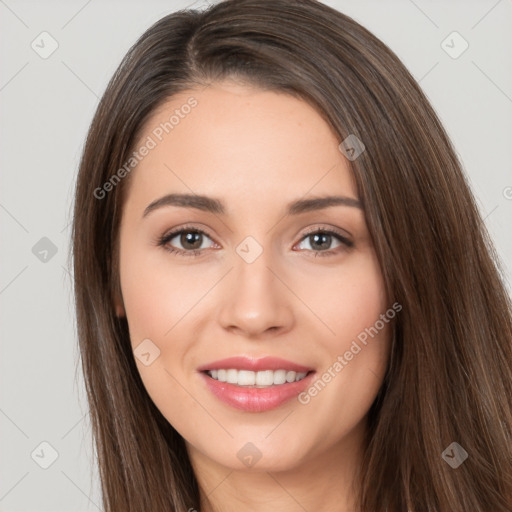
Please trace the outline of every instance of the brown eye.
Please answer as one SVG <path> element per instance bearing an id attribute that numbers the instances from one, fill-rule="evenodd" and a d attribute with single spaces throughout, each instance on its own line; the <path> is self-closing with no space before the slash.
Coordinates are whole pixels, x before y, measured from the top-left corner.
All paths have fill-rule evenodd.
<path id="1" fill-rule="evenodd" d="M 322 230 L 319 230 L 309 233 L 304 236 L 299 244 L 299 248 L 314 252 L 318 255 L 324 256 L 340 252 L 340 249 L 353 247 L 353 243 L 345 237 L 338 233 L 332 231 Z M 306 242 L 308 242 L 306 246 L 300 247 Z"/>
<path id="2" fill-rule="evenodd" d="M 184 231 L 179 235 L 179 241 L 184 249 L 196 250 L 200 248 L 202 244 L 202 234 L 198 232 L 193 232 L 189 231 L 189 232 Z"/>
<path id="3" fill-rule="evenodd" d="M 162 246 L 171 253 L 176 253 L 187 256 L 197 256 L 206 248 L 203 245 L 206 239 L 212 240 L 203 230 L 182 228 L 163 236 L 158 243 L 158 245 Z"/>
<path id="4" fill-rule="evenodd" d="M 309 239 L 311 248 L 321 250 L 326 250 L 330 249 L 333 241 L 333 236 L 325 233 L 315 233 L 317 234 L 308 235 L 307 239 Z"/>

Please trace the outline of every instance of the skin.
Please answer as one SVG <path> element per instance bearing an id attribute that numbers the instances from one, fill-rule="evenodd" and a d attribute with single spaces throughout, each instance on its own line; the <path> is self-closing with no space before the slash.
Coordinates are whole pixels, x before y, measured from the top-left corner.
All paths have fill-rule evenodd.
<path id="1" fill-rule="evenodd" d="M 276 356 L 311 367 L 321 376 L 366 328 L 371 327 L 388 308 L 382 275 L 361 208 L 340 205 L 297 215 L 285 215 L 285 205 L 297 199 L 337 195 L 358 199 L 356 187 L 346 157 L 338 150 L 339 140 L 311 105 L 282 93 L 264 91 L 231 80 L 176 95 L 151 116 L 140 138 L 141 142 L 192 95 L 199 103 L 138 165 L 131 175 L 120 230 L 120 276 L 122 296 L 116 302 L 117 314 L 127 316 L 133 349 L 148 338 L 160 349 L 160 355 L 147 367 L 136 357 L 137 367 L 149 395 L 164 416 L 184 438 L 201 490 L 201 510 L 246 511 L 268 511 L 268 506 L 281 511 L 326 510 L 349 511 L 354 507 L 353 479 L 362 454 L 367 413 L 381 385 L 389 357 L 389 327 L 388 323 L 307 405 L 293 399 L 274 410 L 256 413 L 237 410 L 218 400 L 205 385 L 196 368 L 214 360 L 239 355 L 251 357 Z M 144 209 L 152 202 L 170 192 L 200 194 L 220 198 L 226 205 L 225 216 L 174 205 L 156 209 L 143 218 Z M 156 242 L 164 234 L 185 225 L 205 230 L 199 257 L 169 253 Z M 323 246 L 335 252 L 323 257 L 306 229 L 337 229 L 354 244 L 350 249 L 334 237 Z M 249 235 L 260 244 L 263 253 L 250 265 L 236 253 L 236 247 Z M 247 468 L 236 455 L 250 441 L 261 453 L 261 460 Z M 179 234 L 166 245 L 192 251 Z"/>

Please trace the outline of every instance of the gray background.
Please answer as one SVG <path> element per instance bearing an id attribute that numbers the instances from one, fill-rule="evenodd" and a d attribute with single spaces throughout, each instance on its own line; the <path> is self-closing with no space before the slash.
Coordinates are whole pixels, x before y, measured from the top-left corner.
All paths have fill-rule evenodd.
<path id="1" fill-rule="evenodd" d="M 92 0 L 38 1 L 0 0 L 1 75 L 0 79 L 1 131 L 1 152 L 0 224 L 1 228 L 0 305 L 1 352 L 0 361 L 0 511 L 101 511 L 98 479 L 90 443 L 90 426 L 81 372 L 75 373 L 78 357 L 68 259 L 73 184 L 86 132 L 101 94 L 123 55 L 144 30 L 164 15 L 181 8 L 206 6 L 206 0 L 129 2 Z M 326 3 L 357 19 L 392 48 L 420 82 L 449 133 L 467 171 L 482 212 L 503 263 L 510 292 L 512 262 L 512 243 L 509 226 L 512 215 L 512 185 L 510 145 L 512 138 L 512 0 L 486 0 L 457 2 L 417 0 L 383 1 L 330 0 Z M 57 50 L 45 60 L 31 46 L 33 40 L 39 52 L 51 49 L 49 36 L 38 36 L 45 30 L 58 44 Z M 445 50 L 458 54 L 464 42 L 449 34 L 456 30 L 470 45 L 458 58 L 452 58 Z"/>

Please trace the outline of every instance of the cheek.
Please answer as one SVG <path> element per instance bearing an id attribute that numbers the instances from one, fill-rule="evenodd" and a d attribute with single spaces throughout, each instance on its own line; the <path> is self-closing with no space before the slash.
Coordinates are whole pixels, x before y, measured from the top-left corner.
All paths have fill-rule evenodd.
<path id="1" fill-rule="evenodd" d="M 151 338 L 160 340 L 167 339 L 171 336 L 175 325 L 183 319 L 207 290 L 205 274 L 200 272 L 186 272 L 183 267 L 169 265 L 159 250 L 143 252 L 139 251 L 125 252 L 125 256 L 121 260 L 121 286 L 126 314 L 130 328 L 132 343 L 137 343 L 138 339 Z"/>
<path id="2" fill-rule="evenodd" d="M 187 325 L 188 313 L 201 296 L 201 277 L 199 273 L 186 272 L 175 266 L 171 268 L 162 257 L 156 258 L 157 251 L 140 251 L 126 243 L 120 262 L 121 287 L 132 347 L 135 351 L 135 361 L 146 391 L 157 407 L 175 427 L 186 432 L 190 430 L 189 418 L 200 417 L 203 412 L 190 397 L 183 386 L 184 379 L 181 370 L 190 348 L 181 329 Z M 137 347 L 147 338 L 157 346 L 160 354 L 147 367 L 137 356 Z"/>
<path id="3" fill-rule="evenodd" d="M 382 276 L 377 259 L 373 251 L 357 254 L 346 266 L 340 266 L 339 270 L 329 269 L 329 275 L 317 275 L 308 279 L 303 283 L 308 287 L 301 292 L 308 297 L 308 304 L 317 316 L 325 325 L 325 333 L 324 340 L 336 351 L 341 350 L 348 343 L 366 329 L 374 325 L 381 315 L 385 313 L 389 306 Z M 316 280 L 318 284 L 314 288 L 311 283 Z"/>
<path id="4" fill-rule="evenodd" d="M 389 355 L 391 323 L 395 314 L 387 300 L 383 279 L 376 257 L 372 252 L 360 258 L 350 268 L 335 275 L 329 282 L 327 289 L 328 300 L 318 292 L 310 298 L 322 310 L 320 316 L 331 332 L 325 330 L 326 334 L 320 339 L 321 348 L 327 356 L 316 381 L 303 397 L 302 404 L 312 404 L 319 416 L 336 413 L 340 419 L 339 428 L 343 430 L 347 425 L 344 421 L 363 417 L 371 405 L 381 385 L 386 369 Z"/>

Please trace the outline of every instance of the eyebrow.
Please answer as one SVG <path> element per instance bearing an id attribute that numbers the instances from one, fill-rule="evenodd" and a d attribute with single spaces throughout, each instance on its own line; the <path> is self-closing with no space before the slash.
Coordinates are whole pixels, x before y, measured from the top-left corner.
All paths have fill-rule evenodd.
<path id="1" fill-rule="evenodd" d="M 167 194 L 149 204 L 145 209 L 143 214 L 143 218 L 147 216 L 152 212 L 160 208 L 167 206 L 173 206 L 197 209 L 203 211 L 223 215 L 226 213 L 226 209 L 222 201 L 216 198 L 201 195 L 191 194 Z M 343 196 L 327 196 L 323 197 L 297 200 L 288 204 L 286 211 L 287 215 L 295 215 L 307 212 L 319 210 L 334 206 L 348 206 L 363 209 L 361 202 L 357 199 Z"/>

